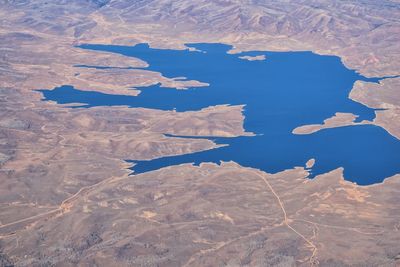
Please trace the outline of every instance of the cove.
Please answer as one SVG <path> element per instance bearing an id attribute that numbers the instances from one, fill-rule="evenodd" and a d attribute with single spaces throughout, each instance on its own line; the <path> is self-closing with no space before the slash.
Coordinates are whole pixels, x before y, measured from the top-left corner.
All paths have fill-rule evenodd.
<path id="1" fill-rule="evenodd" d="M 298 166 L 303 166 L 311 158 L 316 158 L 316 163 L 310 171 L 310 178 L 343 166 L 345 179 L 361 185 L 366 185 L 380 182 L 385 178 L 400 173 L 400 142 L 380 127 L 369 125 L 349 126 L 323 130 L 309 135 L 292 135 L 292 129 L 303 125 L 321 123 L 338 112 L 352 113 L 358 116 L 357 121 L 373 120 L 375 116 L 374 110 L 347 98 L 355 81 L 379 82 L 379 78 L 367 78 L 345 67 L 338 57 L 318 55 L 310 52 L 276 52 L 256 51 L 233 54 L 226 53 L 233 47 L 222 44 L 188 44 L 192 49 L 181 50 L 159 49 L 150 48 L 146 43 L 134 46 L 96 45 L 82 45 L 81 48 L 116 53 L 141 59 L 150 65 L 146 69 L 159 72 L 168 78 L 183 77 L 192 80 L 209 83 L 208 87 L 192 88 L 185 90 L 177 90 L 173 88 L 162 88 L 159 84 L 140 88 L 141 92 L 138 96 L 128 96 L 114 95 L 79 90 L 70 86 L 63 86 L 48 90 L 41 90 L 45 99 L 64 104 L 75 103 L 84 103 L 80 107 L 123 105 L 164 110 L 190 111 L 221 104 L 238 105 L 245 105 L 244 113 L 245 117 L 244 126 L 247 131 L 257 135 L 230 138 L 173 136 L 169 138 L 210 138 L 218 144 L 227 144 L 220 148 L 188 154 L 159 158 L 147 161 L 135 160 L 134 173 L 141 173 L 177 164 L 228 161 L 232 160 L 243 166 L 256 168 L 269 173 L 274 173 Z M 250 61 L 238 58 L 242 56 L 257 56 L 265 54 L 266 60 L 258 61 Z"/>

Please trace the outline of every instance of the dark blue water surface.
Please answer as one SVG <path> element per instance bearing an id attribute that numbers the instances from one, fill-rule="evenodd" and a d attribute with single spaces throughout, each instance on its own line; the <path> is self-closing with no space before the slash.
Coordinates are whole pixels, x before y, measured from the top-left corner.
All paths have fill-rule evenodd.
<path id="1" fill-rule="evenodd" d="M 350 126 L 324 130 L 308 135 L 293 135 L 292 130 L 301 125 L 321 123 L 338 112 L 352 113 L 359 116 L 357 120 L 373 120 L 375 116 L 374 110 L 347 98 L 355 81 L 360 80 L 371 82 L 379 82 L 378 78 L 366 78 L 345 67 L 338 57 L 317 55 L 310 52 L 273 52 L 255 51 L 232 55 L 226 53 L 232 46 L 220 44 L 188 44 L 200 51 L 156 49 L 151 48 L 146 44 L 140 44 L 132 47 L 108 45 L 82 45 L 81 48 L 111 52 L 142 59 L 150 65 L 147 69 L 159 72 L 168 78 L 183 77 L 209 83 L 209 87 L 192 88 L 188 90 L 179 90 L 168 88 L 162 88 L 158 85 L 143 87 L 139 96 L 130 96 L 112 95 L 95 92 L 81 91 L 70 86 L 58 87 L 52 90 L 41 90 L 46 100 L 51 100 L 65 104 L 77 102 L 84 103 L 81 107 L 117 105 L 179 111 L 197 110 L 210 106 L 225 104 L 236 105 L 245 104 L 245 117 L 244 128 L 257 136 L 228 138 L 209 137 L 219 144 L 228 144 L 225 147 L 189 154 L 159 158 L 147 161 L 135 161 L 134 172 L 141 173 L 176 164 L 209 162 L 234 161 L 244 166 L 260 169 L 270 173 L 274 173 L 297 166 L 303 166 L 311 158 L 315 158 L 316 162 L 311 171 L 310 177 L 330 171 L 343 166 L 346 179 L 362 185 L 373 184 L 400 172 L 400 142 L 380 127 L 369 125 Z M 238 58 L 245 55 L 266 55 L 266 61 L 249 61 Z"/>

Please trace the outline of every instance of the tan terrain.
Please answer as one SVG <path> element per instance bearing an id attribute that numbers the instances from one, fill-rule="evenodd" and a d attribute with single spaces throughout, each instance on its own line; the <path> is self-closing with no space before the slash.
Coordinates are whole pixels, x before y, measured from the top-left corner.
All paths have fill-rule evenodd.
<path id="1" fill-rule="evenodd" d="M 400 266 L 400 175 L 389 177 L 382 183 L 369 186 L 358 186 L 344 180 L 341 168 L 309 180 L 307 169 L 319 159 L 312 159 L 305 165 L 273 175 L 233 163 L 172 166 L 140 175 L 132 175 L 126 159 L 149 159 L 216 148 L 216 144 L 206 139 L 187 139 L 168 137 L 163 134 L 199 136 L 231 136 L 250 135 L 243 128 L 243 106 L 217 106 L 190 112 L 165 111 L 137 108 L 119 107 L 74 108 L 50 102 L 41 101 L 42 95 L 37 89 L 49 89 L 66 84 L 85 90 L 136 96 L 140 91 L 131 88 L 160 83 L 168 90 L 172 87 L 182 89 L 208 85 L 197 81 L 183 81 L 165 77 L 160 73 L 130 67 L 145 67 L 147 63 L 135 58 L 78 49 L 75 45 L 85 43 L 118 44 L 131 45 L 145 41 L 153 47 L 183 49 L 188 42 L 223 42 L 235 46 L 231 53 L 247 50 L 297 51 L 310 50 L 316 53 L 340 56 L 345 65 L 368 77 L 400 75 L 400 1 L 290 1 L 198 0 L 124 1 L 120 0 L 22 1 L 0 0 L 0 266 Z M 379 109 L 373 124 L 381 126 L 400 140 L 400 78 L 386 78 L 379 84 L 357 82 L 349 97 L 370 107 Z M 317 125 L 304 125 L 292 130 L 297 134 L 307 134 L 326 128 L 354 124 L 355 115 L 339 113 Z M 118 67 L 110 69 L 81 68 L 77 65 Z M 247 57 L 242 60 L 269 60 L 265 58 Z"/>

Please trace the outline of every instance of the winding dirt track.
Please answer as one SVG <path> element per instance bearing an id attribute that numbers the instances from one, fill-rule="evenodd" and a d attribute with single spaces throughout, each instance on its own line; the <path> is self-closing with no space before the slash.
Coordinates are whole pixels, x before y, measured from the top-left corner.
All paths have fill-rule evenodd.
<path id="1" fill-rule="evenodd" d="M 284 217 L 283 223 L 291 230 L 299 236 L 310 246 L 312 250 L 312 254 L 309 259 L 308 259 L 312 267 L 313 266 L 317 266 L 319 262 L 318 263 L 317 254 L 317 250 L 318 250 L 315 244 L 308 239 L 302 234 L 298 232 L 295 228 L 290 225 L 288 217 L 282 201 L 279 196 L 274 190 L 273 188 L 264 175 L 262 175 L 257 172 L 253 171 L 253 173 L 254 173 L 261 178 L 270 190 L 277 200 L 281 209 L 283 213 Z"/>
<path id="2" fill-rule="evenodd" d="M 310 248 L 311 254 L 308 258 L 300 262 L 309 262 L 310 266 L 318 266 L 319 262 L 317 257 L 318 247 L 310 240 L 315 238 L 318 230 L 318 226 L 323 227 L 327 227 L 337 229 L 353 231 L 361 234 L 372 235 L 379 234 L 382 232 L 368 232 L 355 228 L 350 228 L 331 225 L 327 225 L 301 219 L 290 219 L 287 214 L 284 204 L 280 197 L 269 182 L 265 174 L 253 169 L 246 169 L 261 179 L 268 189 L 274 196 L 283 214 L 282 226 L 284 225 L 306 242 L 306 246 Z M 43 219 L 50 219 L 60 214 L 64 214 L 69 212 L 73 206 L 73 202 L 86 195 L 97 187 L 109 183 L 119 180 L 125 179 L 127 177 L 111 177 L 98 183 L 88 186 L 83 187 L 73 195 L 62 201 L 59 207 L 33 216 L 2 225 L 0 225 L 0 239 L 14 235 L 18 232 Z M 266 226 L 254 232 L 223 242 L 213 243 L 213 247 L 199 251 L 191 256 L 184 266 L 190 266 L 198 260 L 199 256 L 218 251 L 228 245 L 248 237 L 254 236 L 263 232 L 271 227 Z M 308 238 L 293 227 L 289 222 L 297 221 L 313 225 L 313 237 Z M 157 221 L 154 223 L 165 224 Z M 17 226 L 17 229 L 13 229 L 13 226 Z M 18 224 L 22 224 L 19 227 Z"/>
<path id="3" fill-rule="evenodd" d="M 78 198 L 88 193 L 96 187 L 116 180 L 124 179 L 120 177 L 111 177 L 108 179 L 106 179 L 98 183 L 88 186 L 86 186 L 77 191 L 75 194 L 62 201 L 59 207 L 55 209 L 45 212 L 29 217 L 9 223 L 0 226 L 0 233 L 4 230 L 7 232 L 7 228 L 10 228 L 19 224 L 27 224 L 20 227 L 24 230 L 29 225 L 34 223 L 42 219 L 52 217 L 60 213 L 63 214 L 69 212 L 73 205 L 72 201 L 73 202 Z M 12 235 L 16 233 L 16 231 L 8 231 L 8 233 L 4 233 L 0 235 L 0 239 Z"/>
<path id="4" fill-rule="evenodd" d="M 248 169 L 257 176 L 262 179 L 262 180 L 266 185 L 276 199 L 282 211 L 283 215 L 283 219 L 282 224 L 286 225 L 293 232 L 304 240 L 311 249 L 311 256 L 305 260 L 309 262 L 311 266 L 318 266 L 319 263 L 317 257 L 317 246 L 302 234 L 296 230 L 293 226 L 290 225 L 288 217 L 283 203 L 279 196 L 275 191 L 264 175 L 259 173 L 260 172 L 252 169 Z M 263 232 L 270 227 L 264 227 L 259 230 L 255 232 L 250 233 L 250 234 L 226 241 L 227 242 L 220 242 L 215 246 L 211 248 L 199 251 L 199 252 L 191 256 L 187 262 L 182 266 L 186 267 L 191 266 L 196 260 L 199 256 L 214 252 L 232 243 L 240 240 L 246 238 L 256 235 Z"/>

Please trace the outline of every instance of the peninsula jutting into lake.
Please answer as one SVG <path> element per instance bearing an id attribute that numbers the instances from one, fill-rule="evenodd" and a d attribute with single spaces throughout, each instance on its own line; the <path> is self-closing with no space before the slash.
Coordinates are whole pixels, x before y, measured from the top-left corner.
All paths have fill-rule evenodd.
<path id="1" fill-rule="evenodd" d="M 191 49 L 181 50 L 159 49 L 150 48 L 146 43 L 133 46 L 93 45 L 81 45 L 80 48 L 116 53 L 141 59 L 150 65 L 146 69 L 158 72 L 169 78 L 181 77 L 210 84 L 209 86 L 182 90 L 163 88 L 158 84 L 147 87 L 139 87 L 141 93 L 137 96 L 114 95 L 97 92 L 84 91 L 68 86 L 58 87 L 52 90 L 41 90 L 46 100 L 53 100 L 63 104 L 74 103 L 84 103 L 80 107 L 124 105 L 135 107 L 166 110 L 175 110 L 179 112 L 191 111 L 217 105 L 245 105 L 245 114 L 244 128 L 255 136 L 241 136 L 232 138 L 218 137 L 169 136 L 173 138 L 210 138 L 223 147 L 190 154 L 163 157 L 150 160 L 134 160 L 134 173 L 141 173 L 177 164 L 228 161 L 234 161 L 243 166 L 259 169 L 269 173 L 274 173 L 299 166 L 304 166 L 309 159 L 315 159 L 315 164 L 310 170 L 309 178 L 343 167 L 345 179 L 364 185 L 380 182 L 384 179 L 400 172 L 400 141 L 378 126 L 372 125 L 359 125 L 325 129 L 308 135 L 296 135 L 291 132 L 298 126 L 320 123 L 339 112 L 357 115 L 356 122 L 371 121 L 375 118 L 374 110 L 352 100 L 348 97 L 355 81 L 359 80 L 374 83 L 378 82 L 380 78 L 367 78 L 344 66 L 339 57 L 318 55 L 310 52 L 274 52 L 256 51 L 233 54 L 226 53 L 233 47 L 222 44 L 187 44 Z M 257 57 L 262 56 L 263 60 L 246 60 L 241 57 Z"/>

